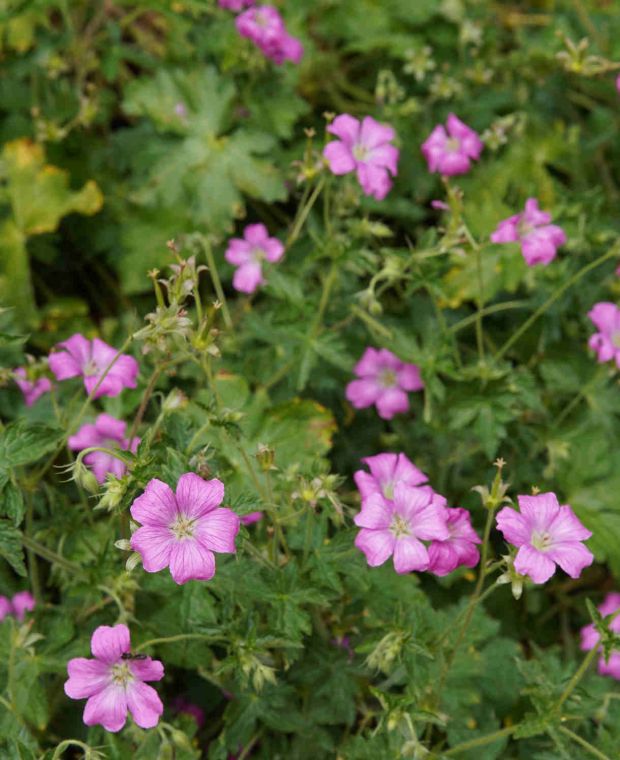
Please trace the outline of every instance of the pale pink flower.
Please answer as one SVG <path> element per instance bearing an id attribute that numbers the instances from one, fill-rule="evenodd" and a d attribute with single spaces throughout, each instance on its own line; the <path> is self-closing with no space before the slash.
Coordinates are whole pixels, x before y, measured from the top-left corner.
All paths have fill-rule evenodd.
<path id="1" fill-rule="evenodd" d="M 246 526 L 255 523 L 259 521 L 263 518 L 263 513 L 260 511 L 254 511 L 241 517 L 240 520 L 241 524 Z"/>
<path id="2" fill-rule="evenodd" d="M 476 544 L 480 544 L 481 540 L 471 525 L 471 515 L 466 509 L 458 508 L 447 508 L 445 511 L 447 527 L 450 535 L 448 539 L 439 541 L 433 541 L 428 550 L 430 563 L 428 570 L 438 576 L 445 576 L 460 566 L 472 568 L 478 564 L 480 557 Z"/>
<path id="3" fill-rule="evenodd" d="M 243 238 L 232 238 L 229 242 L 225 254 L 225 260 L 237 267 L 233 279 L 233 285 L 237 291 L 248 293 L 252 293 L 261 285 L 265 283 L 262 272 L 262 261 L 274 263 L 280 260 L 284 253 L 284 246 L 281 241 L 274 237 L 270 237 L 264 224 L 252 224 L 245 227 Z"/>
<path id="4" fill-rule="evenodd" d="M 79 376 L 83 376 L 86 389 L 89 395 L 97 385 L 104 372 L 116 357 L 118 351 L 98 338 L 90 340 L 79 334 L 74 334 L 71 338 L 57 345 L 61 349 L 49 354 L 49 367 L 59 381 Z M 135 359 L 128 355 L 121 354 L 114 362 L 99 386 L 93 398 L 119 395 L 124 388 L 137 388 L 138 365 Z"/>
<path id="5" fill-rule="evenodd" d="M 370 474 L 364 470 L 359 470 L 354 473 L 354 479 L 363 501 L 375 493 L 386 499 L 392 499 L 396 483 L 403 483 L 410 486 L 418 486 L 427 482 L 428 478 L 410 461 L 404 453 L 383 453 L 377 455 L 364 458 L 360 460 L 370 468 Z"/>
<path id="6" fill-rule="evenodd" d="M 618 368 L 620 368 L 620 309 L 612 302 L 599 302 L 588 312 L 588 317 L 599 330 L 590 337 L 588 346 L 597 353 L 598 363 L 614 360 Z"/>
<path id="7" fill-rule="evenodd" d="M 361 122 L 348 114 L 343 114 L 336 117 L 332 123 L 327 127 L 327 131 L 340 138 L 327 144 L 324 149 L 323 154 L 329 165 L 330 170 L 338 176 L 355 171 L 359 182 L 365 194 L 380 200 L 384 199 L 393 184 L 389 174 L 396 177 L 399 151 L 391 142 L 395 139 L 395 131 L 391 126 L 379 123 L 369 116 L 364 117 Z"/>
<path id="8" fill-rule="evenodd" d="M 260 48 L 264 55 L 280 65 L 287 60 L 298 64 L 303 56 L 303 47 L 300 41 L 288 34 L 283 20 L 278 11 L 273 6 L 265 5 L 250 8 L 236 17 L 235 24 L 240 35 L 249 39 Z"/>
<path id="9" fill-rule="evenodd" d="M 560 227 L 551 223 L 551 214 L 540 210 L 537 199 L 530 198 L 526 201 L 524 212 L 508 218 L 499 223 L 496 229 L 490 236 L 491 241 L 495 243 L 502 243 L 519 242 L 523 256 L 529 267 L 539 264 L 548 265 L 556 256 L 558 247 L 564 244 L 567 239 L 566 235 Z"/>
<path id="10" fill-rule="evenodd" d="M 368 407 L 374 404 L 380 417 L 390 419 L 396 414 L 406 412 L 409 408 L 407 392 L 420 390 L 424 387 L 419 368 L 414 364 L 404 362 L 387 349 L 376 349 L 368 347 L 355 367 L 353 372 L 360 378 L 347 384 L 346 397 L 353 406 L 359 409 Z"/>
<path id="11" fill-rule="evenodd" d="M 13 609 L 11 602 L 6 596 L 0 595 L 0 622 L 8 616 L 12 615 Z"/>
<path id="12" fill-rule="evenodd" d="M 598 668 L 600 675 L 609 675 L 620 680 L 620 650 L 614 650 L 606 663 L 603 656 L 598 661 Z M 593 624 L 590 624 L 581 629 L 581 650 L 592 650 L 598 643 L 600 636 Z M 611 615 L 620 609 L 620 593 L 615 592 L 607 594 L 603 602 L 598 608 L 599 611 L 604 618 Z M 620 636 L 620 614 L 611 622 L 609 627 L 611 631 Z"/>
<path id="13" fill-rule="evenodd" d="M 26 612 L 32 612 L 36 605 L 33 595 L 28 591 L 22 591 L 16 593 L 12 598 L 11 603 L 14 615 L 21 622 L 24 620 Z"/>
<path id="14" fill-rule="evenodd" d="M 24 397 L 25 405 L 31 406 L 45 393 L 50 391 L 52 387 L 51 381 L 47 378 L 41 378 L 31 381 L 27 377 L 27 373 L 25 368 L 20 367 L 13 370 L 13 375 L 15 382 L 22 392 Z"/>
<path id="15" fill-rule="evenodd" d="M 141 438 L 135 437 L 130 441 L 125 436 L 127 423 L 117 419 L 107 414 L 100 414 L 94 424 L 84 424 L 75 435 L 69 437 L 68 444 L 72 450 L 79 451 L 92 447 L 127 450 L 135 454 Z M 85 455 L 84 460 L 85 464 L 91 467 L 98 482 L 103 483 L 109 473 L 120 479 L 125 472 L 126 466 L 124 462 L 112 455 L 99 451 Z"/>
<path id="16" fill-rule="evenodd" d="M 186 473 L 179 478 L 175 494 L 168 485 L 157 479 L 150 480 L 142 496 L 134 501 L 130 509 L 132 517 L 143 525 L 131 536 L 131 547 L 141 555 L 144 568 L 147 572 L 157 572 L 169 566 L 172 577 L 177 584 L 182 584 L 190 580 L 210 580 L 215 574 L 215 553 L 235 553 L 235 538 L 239 529 L 240 519 L 232 510 L 218 507 L 224 496 L 224 484 L 217 479 L 206 481 L 194 473 Z"/>
<path id="17" fill-rule="evenodd" d="M 555 572 L 557 563 L 569 576 L 575 578 L 579 577 L 583 569 L 593 563 L 593 554 L 581 543 L 593 535 L 582 524 L 568 505 L 560 506 L 555 493 L 550 492 L 532 496 L 518 495 L 519 512 L 507 506 L 497 514 L 497 527 L 502 533 L 505 540 L 519 548 L 514 564 L 515 570 L 522 575 L 528 575 L 534 583 L 545 583 Z"/>
<path id="18" fill-rule="evenodd" d="M 477 133 L 466 125 L 455 114 L 449 114 L 445 127 L 441 125 L 437 125 L 422 145 L 421 150 L 427 161 L 429 172 L 437 172 L 445 176 L 452 176 L 467 173 L 471 167 L 471 160 L 478 160 L 483 149 L 483 144 Z"/>
<path id="19" fill-rule="evenodd" d="M 377 493 L 372 494 L 363 502 L 361 511 L 354 518 L 355 524 L 361 528 L 355 540 L 355 546 L 365 554 L 368 564 L 372 567 L 382 565 L 392 554 L 395 569 L 398 574 L 426 570 L 429 565 L 429 555 L 426 547 L 422 540 L 447 540 L 450 535 L 446 526 L 445 499 L 437 494 L 429 486 L 411 487 L 402 482 L 395 485 L 393 499 L 387 500 Z"/>
<path id="20" fill-rule="evenodd" d="M 65 694 L 73 699 L 87 699 L 83 717 L 84 723 L 88 726 L 100 724 L 108 731 L 117 732 L 125 725 L 128 710 L 137 725 L 145 729 L 154 727 L 163 713 L 163 705 L 157 693 L 146 681 L 160 681 L 164 674 L 162 662 L 150 658 L 132 659 L 130 653 L 130 634 L 126 625 L 98 626 L 91 637 L 91 650 L 95 659 L 73 658 L 67 664 L 69 678 L 64 685 Z"/>
<path id="21" fill-rule="evenodd" d="M 254 5 L 256 0 L 218 0 L 219 7 L 235 12 L 239 12 L 246 8 Z"/>

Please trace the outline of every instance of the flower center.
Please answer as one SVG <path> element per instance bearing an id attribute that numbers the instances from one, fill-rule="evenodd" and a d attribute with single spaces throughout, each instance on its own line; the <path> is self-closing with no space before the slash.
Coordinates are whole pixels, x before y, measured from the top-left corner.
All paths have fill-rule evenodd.
<path id="1" fill-rule="evenodd" d="M 177 540 L 189 539 L 194 537 L 195 524 L 195 520 L 188 517 L 182 514 L 179 514 L 175 521 L 170 525 L 170 529 Z"/>
<path id="2" fill-rule="evenodd" d="M 548 532 L 545 531 L 541 532 L 533 532 L 531 540 L 531 545 L 536 549 L 543 552 L 551 548 L 553 541 L 552 536 Z"/>
<path id="3" fill-rule="evenodd" d="M 399 515 L 394 515 L 390 526 L 390 530 L 396 538 L 400 538 L 411 535 L 411 533 L 409 525 L 405 519 Z"/>
<path id="4" fill-rule="evenodd" d="M 112 680 L 115 685 L 121 686 L 125 686 L 134 679 L 134 677 L 129 668 L 128 663 L 120 662 L 112 666 L 111 671 Z"/>
<path id="5" fill-rule="evenodd" d="M 620 331 L 616 332 L 612 335 L 612 343 L 614 347 L 620 349 Z"/>
<path id="6" fill-rule="evenodd" d="M 251 256 L 254 262 L 259 263 L 266 258 L 265 252 L 262 248 L 258 247 L 251 248 Z"/>
<path id="7" fill-rule="evenodd" d="M 386 388 L 390 388 L 396 385 L 397 378 L 396 373 L 392 370 L 382 370 L 379 374 L 379 382 L 382 387 Z"/>
<path id="8" fill-rule="evenodd" d="M 90 358 L 86 363 L 83 368 L 84 376 L 90 377 L 98 374 L 100 370 L 96 363 L 95 363 L 94 359 Z"/>
<path id="9" fill-rule="evenodd" d="M 457 138 L 450 138 L 446 141 L 445 148 L 448 152 L 458 152 L 461 147 L 460 140 Z"/>
<path id="10" fill-rule="evenodd" d="M 522 238 L 533 232 L 534 226 L 527 222 L 522 218 L 517 224 L 517 231 L 520 238 Z"/>
<path id="11" fill-rule="evenodd" d="M 358 143 L 354 145 L 352 150 L 353 156 L 357 161 L 363 161 L 367 158 L 369 153 L 369 149 L 362 144 Z"/>

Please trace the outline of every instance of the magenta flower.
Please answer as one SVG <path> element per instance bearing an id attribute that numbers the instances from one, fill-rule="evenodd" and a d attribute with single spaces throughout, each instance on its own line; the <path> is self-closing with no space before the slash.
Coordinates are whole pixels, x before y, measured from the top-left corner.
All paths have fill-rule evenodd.
<path id="1" fill-rule="evenodd" d="M 78 333 L 58 345 L 62 350 L 51 353 L 49 357 L 49 367 L 59 381 L 79 376 L 83 376 L 86 389 L 89 395 L 98 384 L 104 372 L 116 357 L 117 351 L 97 337 L 90 341 Z M 93 397 L 118 396 L 124 388 L 137 388 L 138 365 L 135 359 L 128 355 L 120 355 L 108 371 Z"/>
<path id="2" fill-rule="evenodd" d="M 522 575 L 528 575 L 534 583 L 543 584 L 555 573 L 556 563 L 571 577 L 578 578 L 582 570 L 593 562 L 593 554 L 581 543 L 593 535 L 582 524 L 568 505 L 560 506 L 554 493 L 550 492 L 532 496 L 518 495 L 520 513 L 509 507 L 502 508 L 497 516 L 497 527 L 502 533 L 505 540 L 519 548 L 514 564 L 515 570 Z"/>
<path id="3" fill-rule="evenodd" d="M 372 567 L 382 565 L 392 554 L 395 571 L 400 574 L 415 571 L 427 570 L 430 561 L 427 549 L 421 540 L 447 540 L 450 534 L 446 526 L 445 499 L 437 494 L 429 486 L 411 487 L 401 482 L 396 484 L 392 500 L 387 500 L 377 493 L 372 494 L 363 502 L 361 511 L 354 518 L 355 524 L 361 528 L 355 540 L 355 546 L 365 554 L 368 564 Z"/>
<path id="4" fill-rule="evenodd" d="M 354 479 L 363 501 L 376 493 L 386 499 L 392 499 L 396 483 L 402 483 L 413 487 L 418 486 L 428 481 L 427 476 L 418 469 L 407 457 L 404 453 L 384 453 L 364 458 L 360 460 L 370 468 L 370 474 L 364 470 L 359 470 L 354 473 Z"/>
<path id="5" fill-rule="evenodd" d="M 247 225 L 244 231 L 244 238 L 234 238 L 230 240 L 224 258 L 230 263 L 237 267 L 233 279 L 233 285 L 237 291 L 248 293 L 252 293 L 261 285 L 265 283 L 262 273 L 262 261 L 266 260 L 272 263 L 279 261 L 284 253 L 284 245 L 277 238 L 269 237 L 267 229 L 263 224 Z"/>
<path id="6" fill-rule="evenodd" d="M 31 381 L 27 379 L 27 373 L 25 368 L 20 367 L 13 370 L 13 375 L 15 382 L 22 392 L 24 397 L 25 404 L 30 407 L 45 393 L 50 391 L 52 387 L 51 381 L 47 378 L 41 378 Z"/>
<path id="7" fill-rule="evenodd" d="M 219 7 L 235 12 L 239 12 L 246 8 L 254 5 L 256 0 L 218 0 Z"/>
<path id="8" fill-rule="evenodd" d="M 481 540 L 471 525 L 470 513 L 466 510 L 461 508 L 449 508 L 444 511 L 447 518 L 446 524 L 449 534 L 448 540 L 433 541 L 428 550 L 430 560 L 428 570 L 438 576 L 445 576 L 460 566 L 472 568 L 478 564 L 480 557 L 476 544 L 480 544 Z"/>
<path id="9" fill-rule="evenodd" d="M 224 496 L 224 484 L 217 479 L 206 481 L 193 473 L 186 473 L 179 478 L 175 494 L 168 485 L 157 479 L 150 480 L 142 496 L 134 501 L 130 509 L 132 517 L 143 525 L 134 532 L 131 538 L 131 547 L 141 555 L 144 568 L 147 572 L 158 572 L 169 565 L 172 577 L 177 584 L 182 584 L 190 580 L 210 580 L 215 574 L 215 553 L 235 553 L 235 540 L 240 524 L 240 519 L 232 510 L 218 507 Z"/>
<path id="10" fill-rule="evenodd" d="M 141 438 L 135 437 L 130 441 L 125 438 L 126 422 L 117 419 L 107 414 L 102 414 L 97 417 L 95 424 L 84 424 L 75 435 L 69 437 L 68 444 L 72 450 L 79 451 L 92 447 L 104 447 L 110 449 L 128 450 L 135 454 Z M 126 469 L 124 462 L 112 455 L 97 451 L 85 455 L 84 462 L 91 467 L 98 482 L 104 483 L 108 472 L 118 478 L 122 477 Z"/>
<path id="11" fill-rule="evenodd" d="M 523 256 L 528 266 L 533 266 L 539 264 L 548 265 L 556 256 L 558 247 L 564 244 L 567 239 L 565 232 L 558 226 L 551 223 L 551 214 L 539 210 L 537 198 L 529 198 L 526 202 L 524 212 L 508 218 L 499 223 L 496 229 L 490 236 L 491 242 L 498 243 L 520 242 Z"/>
<path id="12" fill-rule="evenodd" d="M 12 608 L 16 618 L 21 622 L 23 621 L 27 612 L 32 612 L 36 605 L 35 599 L 31 593 L 27 591 L 22 591 L 15 594 L 12 598 L 11 602 Z"/>
<path id="13" fill-rule="evenodd" d="M 91 639 L 91 650 L 95 659 L 73 658 L 67 664 L 69 678 L 64 685 L 65 694 L 73 699 L 87 699 L 83 717 L 84 723 L 88 726 L 100 724 L 109 732 L 117 732 L 125 725 L 128 709 L 138 727 L 145 728 L 154 728 L 163 712 L 163 705 L 156 691 L 144 682 L 161 680 L 164 674 L 162 662 L 147 657 L 139 660 L 126 657 L 130 650 L 130 633 L 125 625 L 120 624 L 112 627 L 102 625 L 95 629 Z"/>
<path id="14" fill-rule="evenodd" d="M 300 41 L 288 34 L 283 20 L 278 11 L 273 6 L 265 5 L 248 9 L 236 17 L 235 24 L 240 35 L 249 39 L 269 58 L 279 65 L 288 60 L 294 63 L 299 63 L 303 56 L 303 47 Z"/>
<path id="15" fill-rule="evenodd" d="M 483 144 L 477 133 L 466 125 L 455 114 L 449 114 L 445 128 L 442 124 L 436 126 L 421 147 L 422 152 L 426 159 L 430 172 L 437 172 L 445 176 L 453 176 L 467 173 L 471 167 L 471 160 L 478 160 L 483 149 Z"/>
<path id="16" fill-rule="evenodd" d="M 424 387 L 419 368 L 414 364 L 404 362 L 387 349 L 376 349 L 368 347 L 354 368 L 354 372 L 359 379 L 350 382 L 346 389 L 346 398 L 357 409 L 365 408 L 375 404 L 380 418 L 391 419 L 396 414 L 406 412 L 409 408 L 407 392 L 420 390 Z"/>
<path id="17" fill-rule="evenodd" d="M 390 175 L 396 176 L 399 150 L 390 143 L 395 137 L 395 132 L 392 126 L 381 124 L 368 115 L 361 122 L 348 114 L 343 114 L 336 117 L 332 123 L 327 127 L 327 131 L 340 138 L 327 144 L 324 149 L 323 154 L 333 174 L 342 175 L 355 171 L 359 182 L 365 194 L 379 200 L 383 200 L 391 188 L 392 182 Z"/>
<path id="18" fill-rule="evenodd" d="M 263 518 L 263 513 L 260 511 L 254 511 L 241 517 L 240 520 L 241 524 L 246 526 L 255 523 L 259 521 Z"/>
<path id="19" fill-rule="evenodd" d="M 598 663 L 598 670 L 601 675 L 609 675 L 620 680 L 620 650 L 615 650 L 611 654 L 607 663 L 602 656 Z M 597 644 L 600 638 L 599 634 L 596 630 L 594 624 L 590 624 L 581 629 L 581 650 L 592 650 Z M 603 602 L 598 608 L 599 612 L 605 617 L 614 614 L 620 607 L 620 593 L 608 593 Z M 609 627 L 611 631 L 620 636 L 620 615 L 611 622 Z"/>
<path id="20" fill-rule="evenodd" d="M 598 363 L 614 360 L 618 368 L 620 368 L 620 309 L 614 304 L 610 302 L 598 302 L 587 315 L 599 331 L 591 336 L 588 343 L 589 347 L 597 353 Z"/>
<path id="21" fill-rule="evenodd" d="M 619 74 L 616 79 L 615 82 L 617 92 L 620 94 L 620 74 Z"/>
<path id="22" fill-rule="evenodd" d="M 13 608 L 10 600 L 6 596 L 0 595 L 0 622 L 4 620 L 8 616 L 10 616 L 13 612 Z"/>

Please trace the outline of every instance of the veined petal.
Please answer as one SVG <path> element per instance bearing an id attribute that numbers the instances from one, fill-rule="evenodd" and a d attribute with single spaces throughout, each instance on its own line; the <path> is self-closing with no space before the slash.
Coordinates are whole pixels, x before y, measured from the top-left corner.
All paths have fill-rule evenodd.
<path id="1" fill-rule="evenodd" d="M 186 539 L 174 542 L 171 550 L 170 559 L 170 570 L 173 580 L 180 585 L 190 580 L 209 580 L 215 575 L 215 561 L 214 554 L 199 541 L 194 539 Z"/>
<path id="2" fill-rule="evenodd" d="M 105 688 L 111 681 L 110 664 L 97 659 L 73 658 L 66 664 L 69 678 L 64 685 L 64 691 L 71 699 L 83 699 L 89 697 Z"/>
<path id="3" fill-rule="evenodd" d="M 157 479 L 152 479 L 147 485 L 144 493 L 133 502 L 130 509 L 132 517 L 138 522 L 144 525 L 161 526 L 169 526 L 175 519 L 179 512 L 175 496 L 171 488 L 165 483 Z"/>
<path id="4" fill-rule="evenodd" d="M 331 172 L 336 175 L 343 175 L 352 172 L 356 166 L 355 160 L 348 145 L 343 142 L 337 140 L 331 142 L 326 145 L 323 151 L 323 157 L 327 160 Z"/>
<path id="5" fill-rule="evenodd" d="M 528 545 L 524 545 L 520 547 L 515 559 L 514 566 L 518 573 L 529 576 L 534 583 L 538 584 L 542 584 L 549 580 L 555 572 L 555 563 L 548 556 Z"/>
<path id="6" fill-rule="evenodd" d="M 159 661 L 148 657 L 144 660 L 132 660 L 128 662 L 129 669 L 136 678 L 142 681 L 158 681 L 162 679 L 164 675 L 164 669 L 163 664 Z"/>
<path id="7" fill-rule="evenodd" d="M 200 517 L 196 524 L 194 536 L 210 551 L 222 553 L 236 553 L 235 541 L 240 525 L 240 518 L 232 510 L 225 508 L 216 508 Z"/>
<path id="8" fill-rule="evenodd" d="M 140 681 L 133 681 L 128 684 L 126 688 L 126 694 L 127 706 L 136 724 L 142 728 L 146 729 L 154 727 L 158 722 L 160 717 L 163 713 L 163 705 L 159 696 L 154 688 Z"/>
<path id="9" fill-rule="evenodd" d="M 530 542 L 532 532 L 532 528 L 525 516 L 510 507 L 505 507 L 497 513 L 496 519 L 497 529 L 503 534 L 505 541 L 519 547 Z"/>
<path id="10" fill-rule="evenodd" d="M 122 654 L 130 650 L 130 632 L 126 625 L 122 624 L 112 626 L 99 626 L 94 632 L 91 638 L 91 652 L 95 658 L 109 664 L 112 664 L 119 660 Z"/>
<path id="11" fill-rule="evenodd" d="M 205 480 L 198 475 L 192 472 L 183 474 L 179 479 L 176 489 L 176 501 L 180 512 L 189 517 L 195 519 L 204 515 L 221 504 L 224 497 L 224 484 L 218 479 Z"/>
<path id="12" fill-rule="evenodd" d="M 394 550 L 394 567 L 397 573 L 401 574 L 416 571 L 423 571 L 428 568 L 429 560 L 427 549 L 421 542 L 412 537 L 403 537 L 396 540 Z"/>
<path id="13" fill-rule="evenodd" d="M 546 554 L 551 560 L 555 562 L 572 578 L 578 578 L 585 567 L 591 565 L 594 560 L 593 554 L 579 541 L 565 541 L 567 542 L 555 543 L 547 550 Z"/>
<path id="14" fill-rule="evenodd" d="M 151 573 L 160 571 L 170 564 L 170 555 L 175 539 L 172 533 L 168 527 L 153 525 L 149 525 L 138 528 L 132 535 L 130 541 L 132 549 L 141 555 L 144 570 Z"/>
<path id="15" fill-rule="evenodd" d="M 86 704 L 83 717 L 84 723 L 88 726 L 100 724 L 108 731 L 115 733 L 122 729 L 126 722 L 127 710 L 127 702 L 125 690 L 121 685 L 112 684 L 89 698 Z"/>
<path id="16" fill-rule="evenodd" d="M 361 511 L 354 517 L 354 521 L 357 526 L 374 530 L 381 529 L 389 529 L 393 514 L 393 509 L 380 494 L 375 493 L 363 501 Z"/>
<path id="17" fill-rule="evenodd" d="M 388 530 L 373 530 L 362 528 L 357 535 L 355 539 L 355 546 L 365 554 L 367 562 L 371 567 L 381 566 L 394 551 L 395 539 L 394 535 Z"/>

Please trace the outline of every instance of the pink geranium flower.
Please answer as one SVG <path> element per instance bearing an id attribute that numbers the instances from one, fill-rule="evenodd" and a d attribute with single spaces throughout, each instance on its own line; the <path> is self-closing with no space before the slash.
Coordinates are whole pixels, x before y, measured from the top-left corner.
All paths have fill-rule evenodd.
<path id="1" fill-rule="evenodd" d="M 361 511 L 354 518 L 355 524 L 361 528 L 355 540 L 355 546 L 365 554 L 368 564 L 372 567 L 381 565 L 392 555 L 396 573 L 427 570 L 430 561 L 427 549 L 421 540 L 447 540 L 450 535 L 446 525 L 445 506 L 445 499 L 437 494 L 428 486 L 411 487 L 401 482 L 396 484 L 392 500 L 387 500 L 377 493 L 371 494 L 363 503 Z"/>
<path id="2" fill-rule="evenodd" d="M 104 372 L 116 357 L 118 351 L 98 338 L 89 340 L 77 333 L 67 340 L 57 345 L 60 349 L 49 355 L 49 367 L 59 381 L 79 376 L 83 376 L 86 389 L 89 395 L 98 384 Z M 124 388 L 137 388 L 138 365 L 135 359 L 128 355 L 120 355 L 114 362 L 94 394 L 94 398 L 119 395 Z"/>
<path id="3" fill-rule="evenodd" d="M 144 568 L 147 572 L 157 572 L 168 566 L 175 583 L 182 584 L 190 580 L 210 580 L 215 574 L 215 553 L 235 553 L 235 538 L 239 529 L 240 519 L 232 510 L 218 507 L 224 496 L 224 484 L 217 479 L 206 481 L 193 473 L 186 473 L 179 478 L 175 494 L 168 485 L 157 479 L 150 480 L 143 495 L 134 501 L 130 509 L 132 517 L 143 525 L 131 536 L 131 547 L 141 555 Z"/>
<path id="4" fill-rule="evenodd" d="M 236 12 L 240 11 L 255 4 L 255 0 L 218 0 L 219 7 Z"/>
<path id="5" fill-rule="evenodd" d="M 91 639 L 91 650 L 95 659 L 75 658 L 69 661 L 67 667 L 69 677 L 64 686 L 65 693 L 72 699 L 87 699 L 83 717 L 84 723 L 88 726 L 99 724 L 111 732 L 117 732 L 125 725 L 128 710 L 137 725 L 144 729 L 154 727 L 163 713 L 163 705 L 156 691 L 144 682 L 161 680 L 164 674 L 162 663 L 149 657 L 140 660 L 125 656 L 130 652 L 130 632 L 124 624 L 111 627 L 102 625 L 95 629 Z"/>
<path id="6" fill-rule="evenodd" d="M 598 302 L 587 315 L 599 331 L 591 336 L 588 346 L 597 353 L 598 362 L 602 363 L 613 360 L 620 369 L 620 309 L 614 304 L 610 302 Z"/>
<path id="7" fill-rule="evenodd" d="M 620 650 L 614 650 L 606 663 L 604 657 L 599 658 L 598 667 L 599 672 L 603 675 L 609 675 L 620 680 Z M 581 629 L 581 650 L 592 650 L 598 643 L 600 636 L 593 624 L 590 624 Z M 614 614 L 620 607 L 620 593 L 608 593 L 603 602 L 598 608 L 599 612 L 605 617 Z M 609 627 L 612 632 L 620 635 L 620 616 L 617 616 L 611 623 Z"/>
<path id="8" fill-rule="evenodd" d="M 281 65 L 284 61 L 289 60 L 294 63 L 299 63 L 303 55 L 303 46 L 298 39 L 288 34 L 283 20 L 278 11 L 273 6 L 265 5 L 248 9 L 236 17 L 235 24 L 240 35 L 249 39 L 260 48 L 264 55 L 274 61 L 277 65 Z"/>
<path id="9" fill-rule="evenodd" d="M 2 621 L 13 613 L 13 608 L 10 600 L 6 596 L 0 595 L 0 621 Z"/>
<path id="10" fill-rule="evenodd" d="M 246 526 L 255 523 L 259 521 L 263 518 L 263 513 L 260 511 L 254 511 L 241 517 L 240 520 L 241 524 Z"/>
<path id="11" fill-rule="evenodd" d="M 125 438 L 126 422 L 117 419 L 107 414 L 102 414 L 97 417 L 95 424 L 84 424 L 75 435 L 69 437 L 68 444 L 72 450 L 79 451 L 92 447 L 127 450 L 135 454 L 141 438 L 135 437 L 130 441 Z M 103 484 L 108 473 L 118 478 L 122 477 L 126 469 L 124 462 L 112 455 L 98 451 L 87 454 L 84 458 L 84 463 L 91 467 L 98 482 Z"/>
<path id="12" fill-rule="evenodd" d="M 444 511 L 447 518 L 446 524 L 449 532 L 449 538 L 445 540 L 433 541 L 428 550 L 430 560 L 428 570 L 438 576 L 445 576 L 460 566 L 472 568 L 478 564 L 480 557 L 476 544 L 481 544 L 481 540 L 471 525 L 470 513 L 466 510 L 461 508 L 449 508 Z"/>
<path id="13" fill-rule="evenodd" d="M 514 564 L 515 570 L 522 575 L 528 575 L 534 583 L 545 583 L 555 572 L 557 563 L 570 577 L 578 578 L 582 570 L 593 562 L 593 554 L 581 543 L 593 535 L 582 524 L 568 505 L 560 506 L 554 493 L 550 492 L 532 496 L 518 495 L 519 512 L 507 506 L 497 514 L 497 527 L 502 533 L 506 541 L 519 548 Z"/>
<path id="14" fill-rule="evenodd" d="M 274 263 L 280 260 L 284 253 L 284 246 L 281 241 L 274 237 L 270 237 L 264 224 L 252 224 L 245 227 L 243 238 L 233 238 L 229 242 L 225 255 L 227 261 L 237 267 L 233 279 L 233 285 L 237 291 L 248 293 L 252 293 L 261 285 L 265 283 L 262 273 L 262 264 L 264 260 Z"/>
<path id="15" fill-rule="evenodd" d="M 47 378 L 41 378 L 31 381 L 27 379 L 27 373 L 25 368 L 20 367 L 15 369 L 13 372 L 15 382 L 22 392 L 24 397 L 25 405 L 31 406 L 45 393 L 50 391 L 52 387 L 51 381 Z"/>
<path id="16" fill-rule="evenodd" d="M 558 225 L 550 224 L 552 215 L 539 209 L 538 202 L 535 198 L 529 198 L 526 202 L 524 211 L 500 222 L 496 229 L 490 236 L 491 242 L 498 243 L 520 242 L 523 256 L 529 267 L 539 264 L 548 265 L 556 256 L 558 247 L 564 244 L 567 240 L 566 235 Z"/>
<path id="17" fill-rule="evenodd" d="M 483 149 L 483 144 L 477 133 L 466 125 L 455 114 L 449 114 L 445 128 L 442 124 L 436 126 L 421 147 L 422 152 L 426 159 L 430 172 L 437 172 L 445 176 L 461 175 L 467 173 L 471 167 L 471 160 L 478 160 Z"/>
<path id="18" fill-rule="evenodd" d="M 414 364 L 404 362 L 387 349 L 367 348 L 355 367 L 354 372 L 359 379 L 350 382 L 346 389 L 346 397 L 353 406 L 359 409 L 368 407 L 374 404 L 380 417 L 391 420 L 395 414 L 406 412 L 409 408 L 407 392 L 420 390 L 424 387 L 419 368 Z"/>
<path id="19" fill-rule="evenodd" d="M 27 612 L 32 612 L 36 605 L 34 597 L 29 591 L 22 591 L 17 593 L 12 597 L 11 604 L 16 618 L 21 622 L 23 621 Z"/>
<path id="20" fill-rule="evenodd" d="M 396 177 L 399 150 L 391 144 L 395 137 L 395 132 L 392 126 L 381 124 L 368 115 L 361 122 L 348 114 L 343 114 L 336 117 L 332 123 L 327 127 L 327 131 L 340 138 L 327 144 L 324 149 L 323 154 L 329 165 L 330 170 L 338 176 L 355 171 L 359 182 L 365 194 L 380 200 L 384 199 L 393 184 L 389 174 Z"/>
<path id="21" fill-rule="evenodd" d="M 354 473 L 354 479 L 363 501 L 376 493 L 386 499 L 392 499 L 396 484 L 403 483 L 409 486 L 418 486 L 428 481 L 427 476 L 418 469 L 407 457 L 404 453 L 384 453 L 364 458 L 360 460 L 370 468 L 370 474 L 364 470 L 359 470 Z"/>

